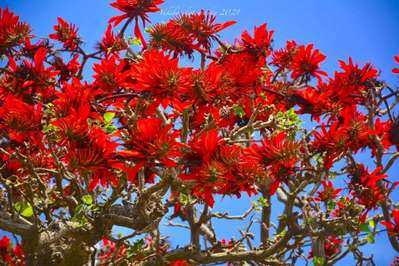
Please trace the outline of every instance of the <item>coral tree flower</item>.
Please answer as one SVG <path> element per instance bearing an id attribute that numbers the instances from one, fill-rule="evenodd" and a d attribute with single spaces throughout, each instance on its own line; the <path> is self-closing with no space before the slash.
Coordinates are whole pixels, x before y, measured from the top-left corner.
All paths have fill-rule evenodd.
<path id="1" fill-rule="evenodd" d="M 176 141 L 180 133 L 181 132 L 172 130 L 172 125 L 167 125 L 163 126 L 163 120 L 156 118 L 144 118 L 137 121 L 136 129 L 132 130 L 131 135 L 136 137 L 127 142 L 126 146 L 129 148 L 126 150 L 119 151 L 118 154 L 126 158 L 132 158 L 135 162 L 135 167 L 127 169 L 129 175 L 128 177 L 130 181 L 134 181 L 138 172 L 143 166 L 150 169 L 155 168 L 157 164 L 154 162 L 158 162 L 168 167 L 173 167 L 177 166 L 176 158 L 179 158 L 183 144 Z"/>
<path id="2" fill-rule="evenodd" d="M 399 68 L 393 68 L 392 71 L 393 73 L 398 74 L 399 74 Z M 399 55 L 397 56 L 394 57 L 394 58 L 397 64 L 398 63 L 399 65 Z"/>
<path id="3" fill-rule="evenodd" d="M 112 26 L 110 23 L 107 27 L 106 31 L 101 41 L 97 46 L 99 50 L 100 50 L 107 55 L 111 53 L 113 54 L 118 52 L 127 48 L 127 45 L 121 36 L 117 35 L 114 35 Z"/>
<path id="4" fill-rule="evenodd" d="M 326 180 L 322 181 L 323 189 L 323 190 L 317 193 L 318 197 L 315 199 L 319 201 L 327 202 L 330 200 L 337 198 L 342 189 L 335 189 L 332 182 L 330 181 L 324 181 Z"/>
<path id="5" fill-rule="evenodd" d="M 235 21 L 228 21 L 224 23 L 215 23 L 216 17 L 209 12 L 204 12 L 206 11 L 202 10 L 198 13 L 187 14 L 183 14 L 175 19 L 176 23 L 182 27 L 185 31 L 189 33 L 197 40 L 198 44 L 206 50 L 209 50 L 211 46 L 211 40 L 217 38 L 217 33 L 236 23 Z"/>
<path id="6" fill-rule="evenodd" d="M 143 54 L 143 60 L 139 63 L 134 65 L 134 67 L 131 71 L 131 77 L 136 83 L 129 83 L 125 86 L 130 88 L 133 91 L 154 96 L 155 101 L 154 106 L 158 106 L 160 102 L 166 108 L 169 103 L 173 104 L 175 108 L 181 105 L 182 96 L 191 86 L 191 68 L 180 68 L 178 65 L 178 58 L 171 58 L 162 52 L 155 50 L 149 50 Z"/>
<path id="7" fill-rule="evenodd" d="M 255 27 L 254 31 L 254 35 L 253 37 L 246 31 L 243 32 L 241 37 L 242 43 L 243 46 L 247 47 L 251 50 L 253 50 L 257 52 L 259 52 L 264 55 L 267 55 L 272 44 L 274 31 L 268 31 L 267 28 L 267 24 L 262 24 L 261 26 L 257 27 Z"/>
<path id="8" fill-rule="evenodd" d="M 137 38 L 139 38 L 143 45 L 145 46 L 146 43 L 139 27 L 138 23 L 139 17 L 142 21 L 144 27 L 145 23 L 150 21 L 147 14 L 148 13 L 160 11 L 159 5 L 165 2 L 163 0 L 118 0 L 115 2 L 111 3 L 111 6 L 125 13 L 125 14 L 117 16 L 112 17 L 108 22 L 111 23 L 115 26 L 119 25 L 123 20 L 128 19 L 135 19 L 135 27 L 134 32 Z"/>
<path id="9" fill-rule="evenodd" d="M 2 54 L 6 49 L 18 44 L 22 43 L 25 38 L 29 37 L 30 31 L 30 26 L 27 24 L 19 21 L 19 16 L 14 15 L 8 8 L 4 9 L 0 9 L 0 54 Z"/>
<path id="10" fill-rule="evenodd" d="M 327 76 L 327 73 L 319 69 L 320 63 L 325 60 L 326 56 L 321 53 L 318 49 L 313 49 L 313 44 L 310 44 L 306 46 L 299 46 L 299 47 L 293 59 L 292 63 L 290 67 L 292 71 L 292 79 L 296 79 L 302 76 L 305 77 L 305 80 L 309 80 L 309 76 L 316 77 L 319 82 L 322 76 Z"/>
<path id="11" fill-rule="evenodd" d="M 387 221 L 382 221 L 381 224 L 383 224 L 387 229 L 391 235 L 394 235 L 399 236 L 399 210 L 393 210 L 392 212 L 393 222 Z"/>
<path id="12" fill-rule="evenodd" d="M 58 24 L 54 26 L 55 33 L 49 35 L 50 38 L 62 42 L 65 49 L 76 50 L 81 41 L 79 37 L 78 36 L 78 31 L 77 27 L 73 24 L 72 23 L 68 23 L 60 17 L 57 18 Z"/>

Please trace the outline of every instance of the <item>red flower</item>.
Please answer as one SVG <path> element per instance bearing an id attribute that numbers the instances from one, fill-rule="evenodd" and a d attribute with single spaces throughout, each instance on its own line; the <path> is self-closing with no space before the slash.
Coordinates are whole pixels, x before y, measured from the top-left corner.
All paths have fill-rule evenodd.
<path id="1" fill-rule="evenodd" d="M 148 93 L 154 97 L 157 103 L 162 102 L 165 108 L 169 103 L 170 101 L 177 102 L 181 97 L 191 86 L 190 73 L 191 75 L 191 69 L 187 68 L 178 68 L 178 59 L 172 59 L 168 56 L 165 56 L 164 53 L 155 50 L 151 50 L 144 53 L 143 60 L 139 63 L 134 65 L 134 68 L 131 73 L 132 74 L 132 78 L 136 80 L 137 84 L 127 84 L 127 86 L 131 86 L 133 90 L 143 93 Z"/>
<path id="2" fill-rule="evenodd" d="M 58 72 L 59 70 L 59 82 L 64 82 L 69 80 L 77 74 L 80 68 L 79 58 L 79 54 L 75 54 L 71 60 L 68 61 L 70 62 L 65 63 L 61 57 L 56 57 L 54 60 L 53 65 Z"/>
<path id="3" fill-rule="evenodd" d="M 8 8 L 4 9 L 0 8 L 0 54 L 4 54 L 7 49 L 13 46 L 21 43 L 27 37 L 29 37 L 30 32 L 30 28 L 28 24 L 19 21 L 19 16 L 15 16 Z"/>
<path id="4" fill-rule="evenodd" d="M 353 104 L 354 103 L 359 103 L 363 101 L 365 96 L 364 93 L 367 88 L 369 81 L 377 77 L 378 73 L 376 69 L 372 65 L 368 64 L 365 65 L 361 68 L 356 64 L 353 63 L 352 58 L 349 58 L 349 63 L 347 64 L 341 60 L 339 61 L 342 72 L 336 72 L 334 79 L 331 80 L 329 85 L 333 95 L 337 95 L 341 103 Z"/>
<path id="5" fill-rule="evenodd" d="M 363 85 L 369 80 L 376 77 L 378 73 L 376 69 L 373 68 L 370 64 L 366 64 L 361 70 L 357 64 L 353 64 L 352 58 L 350 56 L 348 64 L 341 60 L 339 61 L 341 69 L 344 71 L 342 72 L 336 73 L 338 77 L 345 80 L 347 85 L 356 85 L 361 86 Z"/>
<path id="6" fill-rule="evenodd" d="M 387 229 L 391 235 L 399 236 L 399 210 L 395 210 L 395 208 L 392 212 L 393 222 L 387 221 L 382 221 L 381 224 L 383 224 Z"/>
<path id="7" fill-rule="evenodd" d="M 71 167 L 72 171 L 76 171 L 82 173 L 91 173 L 92 175 L 90 183 L 88 186 L 89 191 L 93 190 L 97 185 L 100 182 L 103 187 L 107 186 L 109 182 L 114 186 L 118 186 L 118 181 L 115 176 L 111 171 L 110 166 L 113 167 L 116 162 L 115 159 L 117 143 L 110 140 L 110 136 L 106 135 L 102 129 L 93 127 L 89 129 L 87 138 L 79 142 L 69 142 L 68 152 L 64 159 L 69 166 Z"/>
<path id="8" fill-rule="evenodd" d="M 179 17 L 175 19 L 176 23 L 182 27 L 186 32 L 194 37 L 202 48 L 209 50 L 211 46 L 211 40 L 216 39 L 217 35 L 216 34 L 226 28 L 237 23 L 234 21 L 228 21 L 222 24 L 215 23 L 216 17 L 209 12 L 205 13 L 202 9 L 200 13 L 184 14 L 180 15 Z"/>
<path id="9" fill-rule="evenodd" d="M 243 32 L 241 38 L 243 45 L 256 52 L 258 52 L 263 55 L 267 55 L 271 46 L 272 40 L 273 35 L 274 31 L 268 31 L 267 28 L 267 24 L 264 24 L 258 27 L 255 27 L 254 32 L 254 37 L 250 36 L 250 34 L 246 31 Z"/>
<path id="10" fill-rule="evenodd" d="M 101 264 L 105 264 L 107 265 L 111 263 L 111 260 L 117 259 L 121 257 L 125 256 L 128 251 L 127 247 L 123 244 L 119 246 L 117 246 L 113 241 L 106 239 L 108 238 L 103 238 L 102 240 L 100 252 L 98 259 Z"/>
<path id="11" fill-rule="evenodd" d="M 54 107 L 59 117 L 66 116 L 71 113 L 72 110 L 79 113 L 85 114 L 90 111 L 90 107 L 89 103 L 92 99 L 94 95 L 92 94 L 93 92 L 90 87 L 86 84 L 82 84 L 80 80 L 74 77 L 71 82 L 62 84 L 62 90 L 55 93 L 57 97 L 54 101 Z"/>
<path id="12" fill-rule="evenodd" d="M 189 156 L 191 157 L 194 155 L 199 157 L 197 158 L 201 160 L 204 162 L 209 162 L 211 158 L 215 153 L 218 146 L 221 142 L 222 141 L 218 134 L 217 130 L 213 129 L 202 134 L 197 138 L 194 139 L 190 144 L 190 145 L 192 152 Z"/>
<path id="13" fill-rule="evenodd" d="M 125 41 L 119 35 L 115 36 L 113 32 L 112 26 L 113 25 L 109 24 L 103 37 L 101 42 L 98 45 L 98 49 L 102 50 L 105 54 L 116 53 L 127 48 L 127 45 Z"/>
<path id="14" fill-rule="evenodd" d="M 78 30 L 74 24 L 70 23 L 69 24 L 60 17 L 57 18 L 58 24 L 54 26 L 55 33 L 49 35 L 50 38 L 62 42 L 65 49 L 76 50 L 76 49 L 80 43 L 81 42 L 77 32 Z"/>
<path id="15" fill-rule="evenodd" d="M 385 132 L 386 134 L 385 138 L 384 138 L 386 146 L 385 147 L 390 146 L 390 144 L 392 144 L 396 146 L 397 150 L 399 150 L 399 117 L 396 117 L 392 123 L 381 123 L 378 119 L 376 122 L 376 129 L 378 125 L 380 129 L 380 133 L 381 132 L 383 136 Z"/>
<path id="16" fill-rule="evenodd" d="M 13 259 L 11 255 L 14 255 L 12 254 L 11 245 L 11 241 L 7 236 L 3 236 L 3 237 L 0 241 L 0 262 L 5 263 L 2 265 L 8 265 L 13 266 L 14 264 Z"/>
<path id="17" fill-rule="evenodd" d="M 156 118 L 145 118 L 137 121 L 137 129 L 131 132 L 132 139 L 126 143 L 127 150 L 120 151 L 119 154 L 125 157 L 134 158 L 137 166 L 136 168 L 130 169 L 129 178 L 130 180 L 134 180 L 139 167 L 145 166 L 149 168 L 154 167 L 158 162 L 168 167 L 173 167 L 177 165 L 177 160 L 181 155 L 182 144 L 176 141 L 180 133 L 179 131 L 173 131 L 172 125 L 167 125 L 163 126 L 163 120 Z"/>
<path id="18" fill-rule="evenodd" d="M 189 142 L 190 150 L 186 152 L 184 158 L 186 169 L 183 174 L 180 175 L 180 178 L 185 181 L 191 181 L 195 182 L 195 186 L 192 189 L 193 194 L 203 199 L 208 205 L 213 206 L 214 201 L 212 193 L 216 192 L 220 185 L 226 171 L 223 164 L 217 161 L 217 148 L 221 143 L 221 139 L 218 135 L 218 131 L 213 129 L 202 134 L 198 137 Z"/>
<path id="19" fill-rule="evenodd" d="M 393 68 L 392 71 L 393 73 L 398 74 L 399 74 L 399 68 Z M 399 55 L 397 56 L 394 57 L 394 58 L 397 64 L 398 63 L 399 65 Z"/>
<path id="20" fill-rule="evenodd" d="M 51 124 L 57 127 L 57 139 L 60 145 L 66 145 L 68 141 L 70 142 L 77 143 L 84 142 L 89 136 L 89 128 L 87 123 L 88 115 L 88 110 L 82 109 L 77 112 L 75 110 L 71 110 L 69 115 L 65 117 L 58 119 Z"/>
<path id="21" fill-rule="evenodd" d="M 262 68 L 265 63 L 264 57 L 256 58 L 248 53 L 237 53 L 235 54 L 231 54 L 225 57 L 221 63 L 223 74 L 221 78 L 223 83 L 219 85 L 217 96 L 222 102 L 236 101 L 255 92 L 257 87 L 261 86 L 261 79 L 263 72 Z"/>
<path id="22" fill-rule="evenodd" d="M 295 79 L 302 77 L 307 81 L 310 79 L 310 76 L 316 77 L 318 81 L 321 81 L 321 76 L 327 76 L 327 73 L 319 69 L 320 63 L 325 60 L 326 56 L 320 53 L 318 49 L 313 50 L 313 44 L 310 44 L 306 46 L 299 46 L 297 51 L 289 68 L 292 70 L 292 78 Z"/>
<path id="23" fill-rule="evenodd" d="M 0 250 L 8 250 L 11 244 L 11 240 L 6 236 L 2 236 L 4 237 L 0 240 Z"/>
<path id="24" fill-rule="evenodd" d="M 320 120 L 320 116 L 327 111 L 330 104 L 328 94 L 316 88 L 310 87 L 305 88 L 307 89 L 301 90 L 294 90 L 291 92 L 292 94 L 289 99 L 291 103 L 299 105 L 300 109 L 296 113 L 303 114 L 308 113 L 312 115 L 312 119 L 315 119 L 318 123 Z"/>
<path id="25" fill-rule="evenodd" d="M 24 255 L 22 247 L 20 244 L 16 244 L 18 245 L 15 245 L 14 249 L 14 253 L 17 258 L 22 258 Z"/>
<path id="26" fill-rule="evenodd" d="M 342 190 L 343 189 L 335 189 L 332 182 L 330 181 L 322 181 L 323 189 L 323 191 L 318 192 L 318 198 L 316 198 L 316 200 L 325 202 L 329 202 L 328 201 L 336 198 Z"/>
<path id="27" fill-rule="evenodd" d="M 368 146 L 374 146 L 374 142 L 371 140 L 370 136 L 375 135 L 375 130 L 371 130 L 368 125 L 367 118 L 366 116 L 357 111 L 355 107 L 349 107 L 344 109 L 341 113 L 340 119 L 343 120 L 343 124 L 340 126 L 347 132 L 345 132 L 348 137 L 347 145 L 352 151 L 356 153 L 360 149 L 364 148 Z"/>
<path id="28" fill-rule="evenodd" d="M 185 260 L 177 260 L 173 262 L 168 264 L 167 266 L 190 266 L 192 265 Z"/>
<path id="29" fill-rule="evenodd" d="M 385 174 L 380 174 L 382 167 L 378 167 L 370 174 L 363 164 L 359 164 L 348 169 L 348 171 L 351 175 L 351 182 L 349 183 L 349 187 L 356 199 L 358 203 L 365 206 L 369 210 L 377 207 L 380 202 L 384 200 L 385 196 L 378 184 L 379 181 L 387 177 Z"/>
<path id="30" fill-rule="evenodd" d="M 298 151 L 299 145 L 295 141 L 289 140 L 284 132 L 282 132 L 270 138 L 264 138 L 261 143 L 261 146 L 257 145 L 251 146 L 250 152 L 258 159 L 259 163 L 267 167 L 271 167 L 273 172 L 276 177 L 283 177 L 291 173 L 298 159 Z"/>
<path id="31" fill-rule="evenodd" d="M 192 85 L 191 89 L 188 93 L 189 97 L 198 103 L 204 103 L 211 102 L 218 96 L 218 92 L 221 86 L 223 86 L 222 79 L 223 81 L 224 68 L 220 65 L 211 63 L 205 70 L 198 70 L 193 72 L 192 79 Z"/>
<path id="32" fill-rule="evenodd" d="M 160 48 L 166 51 L 173 53 L 173 56 L 176 57 L 185 54 L 192 58 L 193 50 L 201 50 L 198 44 L 194 44 L 195 40 L 193 36 L 177 23 L 173 19 L 167 23 L 161 24 L 157 24 L 150 30 L 151 42 L 150 40 L 151 47 L 156 48 Z"/>
<path id="33" fill-rule="evenodd" d="M 33 61 L 27 59 L 23 60 L 21 65 L 17 65 L 13 58 L 9 58 L 9 70 L 14 73 L 13 78 L 14 80 L 13 85 L 16 86 L 15 91 L 19 92 L 19 94 L 24 94 L 24 96 L 31 97 L 35 95 L 33 94 L 38 94 L 46 99 L 50 98 L 54 95 L 54 91 L 55 79 L 59 72 L 55 71 L 53 67 L 47 67 L 45 62 L 47 57 L 48 51 L 45 47 L 39 47 L 33 56 Z"/>
<path id="34" fill-rule="evenodd" d="M 28 139 L 37 143 L 41 143 L 41 129 L 42 107 L 41 105 L 31 105 L 20 100 L 20 99 L 10 96 L 5 99 L 3 104 L 0 108 L 0 129 L 7 131 L 10 139 L 18 142 L 22 142 L 27 139 Z"/>
<path id="35" fill-rule="evenodd" d="M 325 241 L 324 246 L 325 254 L 327 258 L 330 258 L 339 253 L 341 248 L 341 243 L 342 245 L 343 240 L 338 238 L 335 236 L 328 236 L 326 240 Z M 309 256 L 309 258 L 313 258 L 313 250 L 311 250 Z"/>
<path id="36" fill-rule="evenodd" d="M 100 64 L 94 64 L 93 69 L 95 73 L 93 77 L 95 78 L 94 84 L 99 87 L 102 92 L 109 93 L 119 89 L 124 81 L 125 76 L 123 72 L 125 64 L 124 61 L 120 61 L 118 65 L 119 57 L 116 55 L 111 56 L 111 57 L 103 59 Z"/>
<path id="37" fill-rule="evenodd" d="M 115 16 L 110 19 L 108 23 L 113 23 L 115 27 L 124 20 L 128 18 L 135 20 L 135 27 L 134 31 L 137 38 L 139 38 L 144 46 L 145 48 L 146 44 L 144 38 L 140 30 L 138 23 L 138 19 L 141 19 L 144 27 L 146 22 L 150 22 L 147 13 L 159 11 L 161 9 L 157 6 L 165 2 L 162 0 L 116 0 L 116 2 L 111 3 L 111 6 L 125 13 L 125 14 L 119 16 Z"/>
<path id="38" fill-rule="evenodd" d="M 272 64 L 278 67 L 278 71 L 281 71 L 290 66 L 298 50 L 298 47 L 295 41 L 287 41 L 286 46 L 284 49 L 280 49 L 273 52 L 272 60 L 271 64 Z"/>
<path id="39" fill-rule="evenodd" d="M 334 122 L 328 129 L 324 123 L 321 126 L 321 132 L 313 132 L 314 140 L 311 145 L 313 150 L 319 153 L 326 152 L 324 158 L 324 166 L 328 169 L 331 167 L 334 161 L 340 154 L 348 149 L 347 142 L 347 136 L 345 128 L 341 127 L 340 126 L 339 122 Z"/>

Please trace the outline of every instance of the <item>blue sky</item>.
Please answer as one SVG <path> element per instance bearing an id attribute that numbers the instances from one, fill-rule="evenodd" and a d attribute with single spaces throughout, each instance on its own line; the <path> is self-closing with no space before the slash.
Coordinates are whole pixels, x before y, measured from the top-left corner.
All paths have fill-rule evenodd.
<path id="1" fill-rule="evenodd" d="M 264 0 L 251 0 L 247 1 L 237 0 L 204 0 L 200 1 L 192 0 L 167 0 L 160 14 L 151 15 L 152 22 L 159 22 L 166 21 L 178 12 L 193 12 L 201 9 L 210 10 L 219 16 L 219 21 L 232 20 L 237 20 L 237 24 L 224 31 L 222 35 L 226 40 L 233 41 L 244 29 L 252 30 L 254 26 L 267 22 L 269 28 L 275 30 L 275 48 L 283 46 L 287 40 L 295 40 L 299 43 L 313 43 L 328 57 L 323 66 L 330 74 L 338 67 L 338 59 L 346 59 L 351 55 L 356 62 L 362 63 L 371 62 L 380 70 L 384 79 L 397 86 L 399 82 L 398 78 L 393 76 L 390 71 L 394 65 L 393 56 L 399 54 L 399 1 L 395 0 L 374 1 L 370 0 L 302 0 L 298 1 Z M 66 1 L 44 0 L 0 0 L 0 6 L 8 7 L 32 25 L 35 35 L 39 37 L 47 36 L 51 31 L 58 15 L 65 19 L 78 25 L 80 34 L 86 42 L 86 48 L 90 50 L 101 37 L 106 27 L 108 19 L 119 12 L 109 7 L 110 0 L 72 0 Z M 375 244 L 365 249 L 366 253 L 373 252 L 378 265 L 389 265 L 395 255 L 384 236 Z M 247 209 L 251 203 L 246 198 L 238 204 L 236 200 L 224 199 L 223 203 L 216 204 L 238 213 Z M 215 224 L 221 231 L 222 237 L 229 238 L 231 234 L 240 224 L 232 224 L 227 229 L 225 224 Z M 164 229 L 172 234 L 180 236 L 171 243 L 175 244 L 187 242 L 185 237 L 180 237 L 184 232 L 179 230 Z M 349 255 L 341 265 L 354 265 Z M 389 174 L 397 177 L 399 170 L 397 165 Z"/>

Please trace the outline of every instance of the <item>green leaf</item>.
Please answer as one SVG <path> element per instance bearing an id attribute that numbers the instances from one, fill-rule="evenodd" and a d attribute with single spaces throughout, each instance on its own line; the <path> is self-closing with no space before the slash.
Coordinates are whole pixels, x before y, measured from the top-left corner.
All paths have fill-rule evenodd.
<path id="1" fill-rule="evenodd" d="M 53 125 L 49 124 L 51 125 L 47 125 L 43 127 L 42 132 L 44 133 L 53 132 L 51 131 L 56 131 L 57 129 L 57 127 Z"/>
<path id="2" fill-rule="evenodd" d="M 261 205 L 263 207 L 267 207 L 269 206 L 268 199 L 264 198 L 265 197 L 262 197 L 258 198 L 258 200 L 259 205 Z"/>
<path id="3" fill-rule="evenodd" d="M 179 200 L 183 205 L 187 205 L 189 203 L 189 199 L 187 195 L 183 193 L 182 192 L 179 196 Z"/>
<path id="4" fill-rule="evenodd" d="M 107 50 L 107 54 L 110 54 L 112 52 L 113 48 L 112 47 L 108 47 Z"/>
<path id="5" fill-rule="evenodd" d="M 331 211 L 335 209 L 336 207 L 336 202 L 331 200 L 329 202 L 328 200 L 327 207 L 328 211 Z"/>
<path id="6" fill-rule="evenodd" d="M 362 232 L 370 232 L 370 230 L 368 224 L 360 224 L 360 226 L 359 227 Z"/>
<path id="7" fill-rule="evenodd" d="M 141 40 L 136 37 L 132 38 L 128 38 L 130 39 L 128 41 L 130 45 L 134 45 L 141 46 L 142 44 Z"/>
<path id="8" fill-rule="evenodd" d="M 33 209 L 30 203 L 22 202 L 16 202 L 14 208 L 15 206 L 16 211 L 21 215 L 25 217 L 30 217 L 34 214 Z"/>
<path id="9" fill-rule="evenodd" d="M 234 111 L 235 115 L 241 118 L 245 116 L 246 113 L 245 112 L 242 106 L 238 105 L 237 104 L 234 108 Z"/>
<path id="10" fill-rule="evenodd" d="M 93 203 L 93 199 L 91 195 L 85 195 L 82 197 L 82 201 L 87 205 L 92 205 Z"/>
<path id="11" fill-rule="evenodd" d="M 316 266 L 320 266 L 324 265 L 325 261 L 325 260 L 324 258 L 315 256 L 314 258 L 313 256 L 313 264 Z"/>
<path id="12" fill-rule="evenodd" d="M 108 134 L 115 132 L 118 128 L 114 125 L 110 124 L 105 127 L 105 132 Z"/>
<path id="13" fill-rule="evenodd" d="M 367 242 L 370 244 L 374 244 L 375 242 L 374 235 L 372 233 L 368 233 L 366 237 Z"/>
<path id="14" fill-rule="evenodd" d="M 75 211 L 75 216 L 80 215 L 83 209 L 83 206 L 84 205 L 80 204 L 76 206 Z"/>
<path id="15" fill-rule="evenodd" d="M 369 226 L 372 228 L 375 228 L 376 224 L 375 226 L 375 222 L 372 218 L 369 222 Z"/>
<path id="16" fill-rule="evenodd" d="M 104 115 L 104 120 L 107 124 L 111 123 L 113 118 L 115 117 L 115 113 L 113 112 L 106 112 Z"/>
<path id="17" fill-rule="evenodd" d="M 148 25 L 144 30 L 145 32 L 150 33 L 154 27 L 152 25 Z"/>
<path id="18" fill-rule="evenodd" d="M 287 234 L 287 230 L 285 228 L 283 231 L 276 235 L 276 238 L 282 238 Z"/>

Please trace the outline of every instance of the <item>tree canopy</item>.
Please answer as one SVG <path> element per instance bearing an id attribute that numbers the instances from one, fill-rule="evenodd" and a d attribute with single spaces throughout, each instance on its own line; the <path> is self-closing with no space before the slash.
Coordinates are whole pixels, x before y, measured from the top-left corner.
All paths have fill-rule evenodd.
<path id="1" fill-rule="evenodd" d="M 213 13 L 206 11 L 181 14 L 163 23 L 151 24 L 149 14 L 159 12 L 164 0 L 117 0 L 110 5 L 122 13 L 110 19 L 103 37 L 93 51 L 86 51 L 77 26 L 59 17 L 52 33 L 46 39 L 34 36 L 30 26 L 8 9 L 0 10 L 0 229 L 9 233 L 0 240 L 0 264 L 5 265 L 162 265 L 176 266 L 225 264 L 232 265 L 294 265 L 302 261 L 310 261 L 316 266 L 333 265 L 351 253 L 358 265 L 374 265 L 373 257 L 366 257 L 361 250 L 362 246 L 371 244 L 382 234 L 386 234 L 392 247 L 399 252 L 399 203 L 391 199 L 399 183 L 387 174 L 399 156 L 399 119 L 395 115 L 399 98 L 399 91 L 382 80 L 379 71 L 371 64 L 359 65 L 351 58 L 339 61 L 339 68 L 331 76 L 320 66 L 327 57 L 312 44 L 300 44 L 291 39 L 280 49 L 273 45 L 274 32 L 264 24 L 244 32 L 232 43 L 224 42 L 218 33 L 229 27 L 233 27 L 236 21 L 219 22 Z M 239 215 L 214 210 L 216 197 L 234 197 L 239 205 L 242 194 L 246 194 L 254 201 L 247 211 Z M 214 220 L 223 220 L 227 228 L 232 220 L 241 220 L 244 225 L 239 239 L 221 239 L 213 226 Z M 161 223 L 185 229 L 190 241 L 174 247 L 160 228 Z M 279 213 L 278 221 L 271 220 L 274 197 L 284 206 L 273 209 Z M 179 65 L 181 58 L 191 58 L 193 67 Z M 89 67 L 94 73 L 91 78 L 84 74 Z M 129 229 L 129 233 L 115 231 L 117 227 Z M 367 154 L 368 162 L 361 161 L 360 154 Z M 399 74 L 399 68 L 393 68 L 393 74 Z"/>

